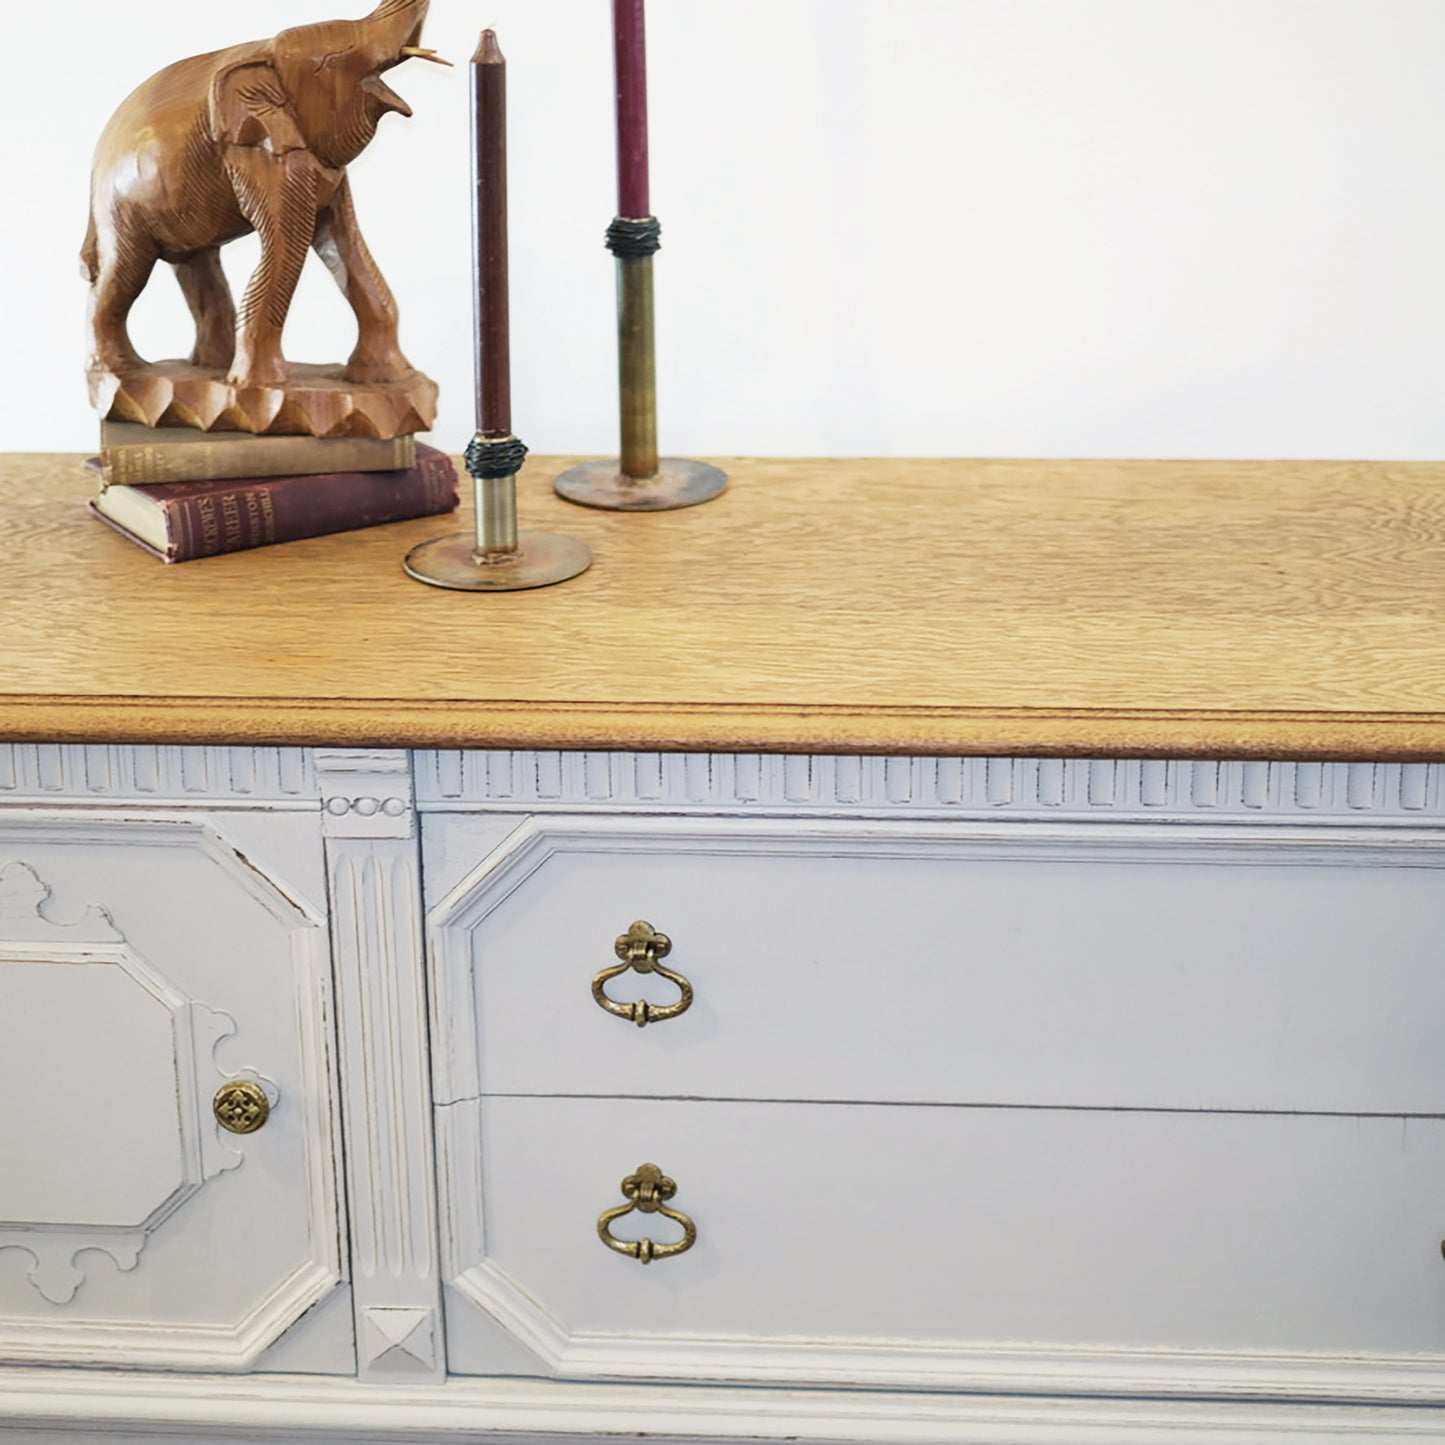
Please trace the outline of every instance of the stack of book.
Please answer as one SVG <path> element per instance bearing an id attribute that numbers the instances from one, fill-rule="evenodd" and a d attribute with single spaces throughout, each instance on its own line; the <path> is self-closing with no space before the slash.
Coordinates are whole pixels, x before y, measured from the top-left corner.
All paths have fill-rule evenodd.
<path id="1" fill-rule="evenodd" d="M 88 464 L 101 475 L 101 491 L 89 501 L 91 512 L 123 535 L 170 563 L 452 511 L 458 504 L 458 475 L 451 458 L 406 436 L 388 440 L 202 432 L 184 428 L 151 429 L 131 422 L 102 422 L 101 453 Z"/>

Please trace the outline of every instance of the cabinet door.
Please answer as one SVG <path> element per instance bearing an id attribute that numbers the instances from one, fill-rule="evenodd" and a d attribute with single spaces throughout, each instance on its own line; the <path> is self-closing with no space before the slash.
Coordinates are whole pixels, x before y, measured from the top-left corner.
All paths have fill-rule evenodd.
<path id="1" fill-rule="evenodd" d="M 0 816 L 0 1273 L 0 1360 L 219 1370 L 268 1366 L 326 1372 L 353 1369 L 338 1183 L 327 930 L 314 898 L 320 873 L 320 829 L 315 817 L 50 815 L 17 811 Z M 280 1364 L 277 1344 L 306 1315 L 307 1343 L 294 1360 Z"/>

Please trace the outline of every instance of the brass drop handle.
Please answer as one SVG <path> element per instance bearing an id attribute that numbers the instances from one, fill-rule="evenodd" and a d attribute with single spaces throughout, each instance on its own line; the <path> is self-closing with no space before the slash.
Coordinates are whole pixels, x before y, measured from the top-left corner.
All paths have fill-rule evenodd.
<path id="1" fill-rule="evenodd" d="M 260 1085 L 248 1079 L 230 1080 L 219 1088 L 213 1100 L 213 1112 L 218 1123 L 229 1132 L 242 1135 L 258 1132 L 266 1123 L 271 1111 L 270 1101 Z"/>
<path id="2" fill-rule="evenodd" d="M 694 995 L 692 984 L 681 974 L 661 966 L 659 961 L 670 953 L 672 945 L 667 935 L 656 932 L 646 921 L 637 921 L 615 941 L 614 950 L 621 962 L 598 973 L 592 983 L 593 998 L 607 1012 L 636 1023 L 638 1027 L 679 1016 L 691 1006 Z M 655 973 L 675 984 L 680 989 L 680 998 L 676 1003 L 664 1006 L 651 1004 L 641 1000 L 630 1003 L 621 1003 L 609 997 L 605 989 L 606 982 L 630 970 L 642 974 Z"/>
<path id="3" fill-rule="evenodd" d="M 620 1188 L 629 1203 L 604 1212 L 599 1218 L 597 1226 L 599 1237 L 610 1249 L 637 1259 L 644 1264 L 683 1253 L 695 1244 L 697 1231 L 693 1220 L 680 1211 L 667 1207 L 666 1201 L 674 1197 L 677 1187 L 675 1181 L 665 1176 L 655 1164 L 645 1163 L 621 1182 Z M 635 1210 L 645 1214 L 659 1213 L 681 1225 L 684 1231 L 684 1238 L 671 1244 L 660 1244 L 650 1239 L 626 1242 L 611 1235 L 610 1224 Z"/>

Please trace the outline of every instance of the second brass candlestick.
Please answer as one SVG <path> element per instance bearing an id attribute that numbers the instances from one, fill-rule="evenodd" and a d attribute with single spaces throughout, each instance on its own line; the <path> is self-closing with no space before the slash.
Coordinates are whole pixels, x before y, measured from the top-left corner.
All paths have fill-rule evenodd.
<path id="1" fill-rule="evenodd" d="M 727 486 L 727 474 L 709 463 L 658 456 L 653 257 L 660 245 L 660 225 L 653 216 L 635 220 L 618 218 L 608 230 L 608 244 L 617 258 L 621 456 L 615 459 L 584 463 L 559 475 L 554 488 L 564 498 L 588 506 L 610 510 L 647 511 L 676 509 L 696 505 L 719 495 Z"/>

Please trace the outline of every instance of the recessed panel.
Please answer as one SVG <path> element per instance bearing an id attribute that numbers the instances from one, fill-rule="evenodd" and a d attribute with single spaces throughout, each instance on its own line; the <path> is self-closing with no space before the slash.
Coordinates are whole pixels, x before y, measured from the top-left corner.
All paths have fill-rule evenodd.
<path id="1" fill-rule="evenodd" d="M 11 1093 L 0 1112 L 0 1222 L 123 1228 L 139 1226 L 183 1183 L 183 1134 L 178 1092 L 175 1019 L 172 1009 L 117 962 L 70 963 L 0 959 L 0 1056 Z"/>

